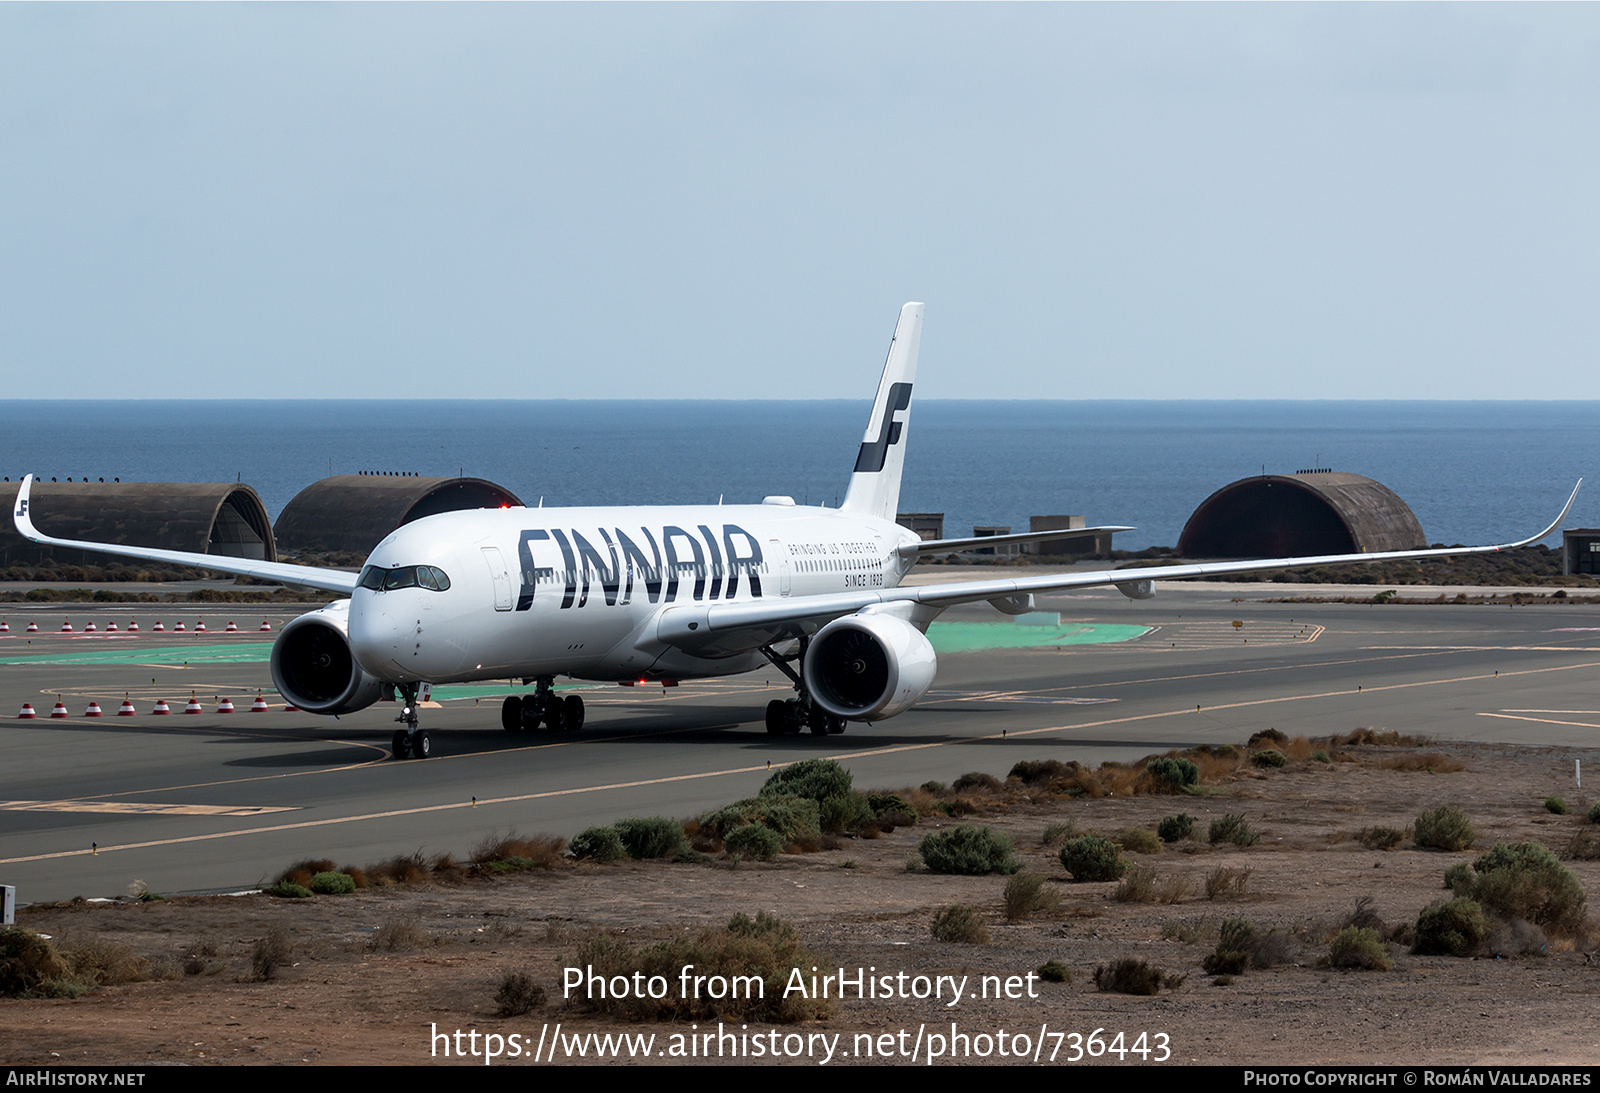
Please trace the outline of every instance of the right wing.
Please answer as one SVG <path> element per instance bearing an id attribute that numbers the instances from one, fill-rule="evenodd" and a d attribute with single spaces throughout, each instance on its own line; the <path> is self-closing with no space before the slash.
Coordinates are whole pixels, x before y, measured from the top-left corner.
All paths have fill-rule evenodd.
<path id="1" fill-rule="evenodd" d="M 1503 551 L 1536 543 L 1554 532 L 1569 513 L 1582 483 L 1581 478 L 1560 514 L 1547 528 L 1523 540 L 1499 545 L 1238 561 L 1058 574 L 894 588 L 882 590 L 716 604 L 677 605 L 665 608 L 658 617 L 656 635 L 661 641 L 690 652 L 719 655 L 757 648 L 772 641 L 810 634 L 832 620 L 877 605 L 904 605 L 901 610 L 920 608 L 935 614 L 949 607 L 983 601 L 1021 602 L 1031 594 L 1112 585 L 1132 598 L 1147 598 L 1154 580 L 1178 580 L 1306 566 L 1414 559 Z"/>
<path id="2" fill-rule="evenodd" d="M 186 566 L 338 592 L 349 593 L 357 586 L 358 574 L 346 571 L 189 552 L 54 538 L 37 531 L 28 512 L 32 474 L 23 478 L 18 492 L 13 516 L 16 529 L 23 537 L 42 545 L 90 551 Z"/>

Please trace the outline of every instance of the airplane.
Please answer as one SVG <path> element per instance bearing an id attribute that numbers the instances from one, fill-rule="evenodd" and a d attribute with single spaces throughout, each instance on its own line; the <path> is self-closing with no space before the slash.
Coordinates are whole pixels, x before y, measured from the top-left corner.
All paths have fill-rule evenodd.
<path id="1" fill-rule="evenodd" d="M 796 697 L 768 702 L 765 727 L 773 735 L 842 733 L 849 722 L 887 720 L 914 706 L 935 680 L 936 656 L 924 632 L 950 606 L 986 601 L 1009 615 L 1032 611 L 1037 594 L 1108 585 L 1137 600 L 1153 596 L 1153 582 L 1278 569 L 1493 552 L 1535 543 L 1555 531 L 1570 510 L 1582 479 L 1554 523 L 1534 536 L 1508 544 L 1048 574 L 901 588 L 901 581 L 923 554 L 1132 530 L 1118 526 L 927 541 L 895 522 L 925 306 L 907 302 L 900 314 L 844 501 L 836 509 L 798 505 L 788 496 L 767 496 L 759 505 L 467 510 L 432 515 L 398 527 L 375 547 L 359 573 L 206 554 L 55 538 L 37 531 L 29 508 L 31 474 L 19 486 L 13 517 L 18 533 L 37 543 L 191 566 L 349 595 L 284 625 L 271 651 L 270 674 L 281 695 L 300 710 L 336 716 L 366 708 L 387 692 L 404 700 L 391 748 L 396 759 L 429 757 L 434 746 L 417 713 L 419 695 L 435 684 L 519 678 L 535 690 L 504 699 L 501 720 L 506 731 L 575 730 L 585 720 L 582 697 L 553 693 L 554 679 L 665 683 L 751 672 L 770 662 L 792 682 Z"/>

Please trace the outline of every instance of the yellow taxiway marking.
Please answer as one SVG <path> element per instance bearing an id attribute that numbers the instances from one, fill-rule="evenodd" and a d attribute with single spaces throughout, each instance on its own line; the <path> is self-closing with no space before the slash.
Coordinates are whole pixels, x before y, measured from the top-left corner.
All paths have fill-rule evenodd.
<path id="1" fill-rule="evenodd" d="M 188 804 L 165 804 L 141 802 L 75 799 L 44 801 L 0 800 L 0 811 L 29 811 L 164 815 L 214 816 L 252 816 L 271 813 L 300 810 L 295 806 L 239 806 Z"/>

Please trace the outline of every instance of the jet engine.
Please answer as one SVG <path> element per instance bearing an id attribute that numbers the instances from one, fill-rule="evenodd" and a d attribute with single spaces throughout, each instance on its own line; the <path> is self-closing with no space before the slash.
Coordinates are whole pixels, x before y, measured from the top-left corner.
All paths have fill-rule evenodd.
<path id="1" fill-rule="evenodd" d="M 301 616 L 285 625 L 272 650 L 270 668 L 273 681 L 284 698 L 297 707 L 310 713 L 336 715 L 357 711 L 374 703 L 380 696 L 381 682 L 360 669 L 350 649 L 347 620 L 349 601 L 343 600 Z"/>
<path id="2" fill-rule="evenodd" d="M 810 641 L 803 666 L 804 681 L 813 701 L 833 715 L 851 720 L 874 721 L 892 717 L 913 705 L 928 690 L 936 673 L 936 656 L 924 633 L 898 617 L 881 613 L 846 616 L 827 625 Z"/>

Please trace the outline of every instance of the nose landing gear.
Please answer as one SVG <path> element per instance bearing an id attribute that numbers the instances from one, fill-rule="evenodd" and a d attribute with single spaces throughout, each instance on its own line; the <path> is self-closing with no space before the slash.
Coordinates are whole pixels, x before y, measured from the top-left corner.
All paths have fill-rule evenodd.
<path id="1" fill-rule="evenodd" d="M 427 759 L 431 757 L 431 739 L 427 731 L 420 728 L 417 707 L 419 685 L 415 683 L 404 683 L 395 685 L 402 701 L 402 713 L 394 719 L 404 726 L 393 734 L 391 745 L 394 758 L 401 760 L 411 758 Z"/>

